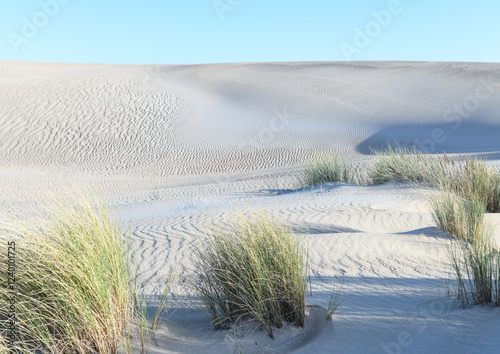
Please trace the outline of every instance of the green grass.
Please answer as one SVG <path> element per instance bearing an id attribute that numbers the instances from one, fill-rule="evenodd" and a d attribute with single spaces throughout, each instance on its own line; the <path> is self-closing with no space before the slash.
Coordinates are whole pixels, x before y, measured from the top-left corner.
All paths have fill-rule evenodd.
<path id="1" fill-rule="evenodd" d="M 484 162 L 479 161 L 472 159 L 467 159 L 464 164 L 460 166 L 455 174 L 458 176 L 456 184 L 449 188 L 468 199 L 479 199 L 480 202 L 484 204 L 485 211 L 496 213 L 500 212 L 500 176 L 486 166 Z"/>
<path id="2" fill-rule="evenodd" d="M 465 239 L 472 241 L 478 236 L 482 235 L 484 231 L 484 214 L 487 212 L 498 213 L 500 210 L 500 205 L 498 199 L 499 178 L 497 174 L 492 171 L 482 162 L 472 159 L 466 159 L 464 163 L 454 166 L 448 173 L 448 178 L 443 178 L 439 183 L 441 194 L 434 198 L 431 203 L 435 220 L 440 228 L 461 239 Z"/>
<path id="3" fill-rule="evenodd" d="M 308 267 L 307 254 L 301 241 L 288 227 L 261 213 L 248 217 L 235 220 L 231 226 L 218 229 L 208 233 L 205 241 L 195 250 L 196 260 L 196 277 L 192 284 L 212 319 L 212 323 L 215 328 L 225 328 L 244 318 L 255 318 L 273 339 L 273 326 L 280 328 L 283 320 L 305 327 L 305 303 Z"/>
<path id="4" fill-rule="evenodd" d="M 454 236 L 457 243 L 453 246 L 450 255 L 458 285 L 459 295 L 463 302 L 469 304 L 481 304 L 494 303 L 499 306 L 500 263 L 498 253 L 491 243 L 491 230 L 484 220 L 485 213 L 500 213 L 500 176 L 486 166 L 484 162 L 471 158 L 452 159 L 445 155 L 426 155 L 415 148 L 408 148 L 397 145 L 393 147 L 389 145 L 385 151 L 374 151 L 375 158 L 368 172 L 366 183 L 379 184 L 391 181 L 418 182 L 430 185 L 439 189 L 439 194 L 432 199 L 431 203 L 434 219 L 439 228 Z M 303 186 L 309 186 L 329 181 L 343 181 L 354 183 L 348 162 L 341 162 L 336 158 L 327 158 L 323 157 L 312 161 L 306 168 L 300 180 Z M 329 307 L 334 311 L 340 294 L 333 292 Z"/>
<path id="5" fill-rule="evenodd" d="M 130 276 L 128 258 L 124 246 L 121 232 L 103 204 L 80 200 L 76 202 L 59 202 L 50 213 L 28 221 L 14 220 L 2 225 L 2 241 L 0 245 L 0 263 L 7 264 L 7 240 L 16 242 L 16 256 L 15 310 L 19 335 L 14 348 L 21 352 L 32 352 L 37 349 L 43 352 L 66 353 L 72 352 L 85 353 L 111 353 L 116 352 L 131 321 L 131 315 L 129 280 Z M 5 287 L 1 287 L 0 294 L 1 309 L 6 309 L 8 294 Z M 0 282 L 7 284 L 6 272 L 1 271 Z M 5 322 L 5 310 L 1 310 L 2 322 Z"/>
<path id="6" fill-rule="evenodd" d="M 152 319 L 147 318 L 147 305 L 136 286 L 137 274 L 132 272 L 129 250 L 129 241 L 109 212 L 105 204 L 94 198 L 86 198 L 78 194 L 73 198 L 51 202 L 49 208 L 43 213 L 39 213 L 28 220 L 12 219 L 2 222 L 0 242 L 0 263 L 8 264 L 8 241 L 15 241 L 15 309 L 18 333 L 15 346 L 9 349 L 8 343 L 0 337 L 0 353 L 15 349 L 20 353 L 31 353 L 35 351 L 58 353 L 116 353 L 120 347 L 128 353 L 131 349 L 131 337 L 141 346 L 141 352 L 147 352 L 151 336 L 158 327 L 168 308 L 171 299 L 169 295 L 176 280 L 176 272 L 170 272 L 166 279 L 157 310 Z M 0 327 L 5 328 L 8 323 L 7 312 L 11 295 L 3 285 L 0 289 Z M 1 271 L 0 282 L 7 285 L 7 272 Z"/>
<path id="7" fill-rule="evenodd" d="M 473 241 L 466 239 L 459 239 L 450 247 L 450 257 L 456 277 L 457 283 L 458 297 L 464 306 L 492 304 L 496 306 L 500 306 L 500 255 L 494 247 L 492 243 L 492 233 L 491 229 L 487 227 L 483 227 L 480 233 L 471 236 Z"/>
<path id="8" fill-rule="evenodd" d="M 415 148 L 408 148 L 397 145 L 393 147 L 389 145 L 385 151 L 373 151 L 375 155 L 375 160 L 370 169 L 369 178 L 372 184 L 379 184 L 391 181 L 396 181 L 419 182 L 437 185 L 444 179 L 448 177 L 449 166 L 452 162 L 445 154 L 438 157 L 424 154 Z"/>
<path id="9" fill-rule="evenodd" d="M 385 152 L 378 152 L 370 174 L 373 183 L 381 183 L 393 180 L 422 182 L 437 186 L 441 192 L 430 201 L 434 219 L 438 227 L 455 237 L 450 250 L 450 258 L 457 281 L 458 297 L 464 305 L 493 304 L 499 307 L 500 261 L 498 250 L 493 248 L 491 228 L 485 224 L 484 216 L 486 212 L 495 213 L 500 212 L 500 176 L 487 167 L 485 163 L 472 158 L 458 160 L 450 159 L 445 155 L 433 156 L 425 155 L 415 149 L 411 150 L 398 147 L 389 149 Z"/>
<path id="10" fill-rule="evenodd" d="M 316 157 L 307 164 L 303 172 L 298 179 L 298 185 L 302 188 L 313 186 L 325 182 L 346 182 L 360 185 L 375 184 L 380 184 L 391 181 L 421 182 L 430 184 L 439 185 L 441 181 L 450 177 L 449 172 L 450 167 L 455 162 L 446 155 L 434 156 L 424 154 L 415 148 L 408 148 L 398 145 L 394 146 L 388 145 L 387 149 L 383 151 L 373 150 L 375 158 L 365 176 L 362 171 L 356 169 L 349 163 L 335 156 L 326 156 L 324 155 Z"/>
<path id="11" fill-rule="evenodd" d="M 329 303 L 326 314 L 326 320 L 331 321 L 333 316 L 337 309 L 340 305 L 345 299 L 342 295 L 342 288 L 343 284 L 339 287 L 334 287 L 330 296 Z"/>
<path id="12" fill-rule="evenodd" d="M 449 233 L 457 238 L 472 241 L 483 234 L 484 230 L 484 223 L 485 205 L 484 200 L 475 196 L 465 196 L 459 193 L 454 192 L 450 190 L 442 190 L 438 196 L 434 197 L 431 201 L 431 205 L 434 219 L 439 228 Z"/>
<path id="13" fill-rule="evenodd" d="M 441 181 L 441 193 L 431 201 L 434 218 L 439 227 L 455 237 L 450 248 L 450 258 L 456 278 L 458 297 L 464 306 L 493 304 L 499 307 L 500 303 L 499 293 L 500 277 L 500 258 L 492 243 L 492 228 L 485 223 L 484 216 L 486 212 L 499 212 L 498 195 L 498 176 L 483 163 L 472 159 L 467 159 L 464 163 L 454 168 L 449 179 Z"/>
<path id="14" fill-rule="evenodd" d="M 359 184 L 364 184 L 361 175 L 347 163 L 343 160 L 335 156 L 326 156 L 317 156 L 308 163 L 305 168 L 303 173 L 300 175 L 298 183 L 299 188 L 305 188 L 314 186 L 326 182 L 343 182 Z"/>
<path id="15" fill-rule="evenodd" d="M 460 159 L 459 160 L 450 158 L 445 154 L 439 155 L 430 155 L 424 154 L 415 148 L 405 148 L 398 145 L 394 147 L 390 146 L 384 151 L 374 151 L 376 156 L 369 173 L 371 183 L 378 184 L 390 181 L 409 181 L 426 183 L 439 187 L 444 191 L 452 191 L 458 195 L 473 198 L 484 198 L 486 212 L 500 213 L 500 176 L 487 167 L 485 163 L 472 158 Z"/>

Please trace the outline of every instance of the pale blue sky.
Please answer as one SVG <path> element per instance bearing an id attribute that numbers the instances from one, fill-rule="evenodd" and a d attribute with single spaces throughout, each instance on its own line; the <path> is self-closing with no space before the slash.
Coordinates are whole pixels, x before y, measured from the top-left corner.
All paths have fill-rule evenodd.
<path id="1" fill-rule="evenodd" d="M 500 47 L 498 40 L 500 33 L 500 1 L 496 0 L 361 0 L 357 1 L 333 0 L 283 1 L 261 0 L 76 0 L 0 0 L 0 60 L 16 60 L 62 62 L 135 64 L 184 64 L 230 62 L 305 61 L 380 60 L 500 62 Z"/>

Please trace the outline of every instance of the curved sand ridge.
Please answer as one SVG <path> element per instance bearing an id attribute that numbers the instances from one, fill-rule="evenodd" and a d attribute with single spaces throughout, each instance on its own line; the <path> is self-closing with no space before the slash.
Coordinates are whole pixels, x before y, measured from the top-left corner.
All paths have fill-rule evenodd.
<path id="1" fill-rule="evenodd" d="M 177 310 L 157 334 L 159 348 L 152 344 L 151 352 L 237 352 L 237 344 L 247 352 L 367 352 L 477 352 L 495 352 L 500 344 L 494 331 L 500 324 L 497 310 L 486 309 L 462 310 L 448 297 L 442 279 L 448 277 L 447 241 L 436 230 L 426 201 L 432 191 L 416 185 L 394 183 L 362 187 L 333 182 L 312 190 L 292 191 L 297 171 L 305 160 L 321 151 L 349 157 L 361 165 L 369 161 L 369 147 L 396 140 L 403 142 L 432 139 L 436 151 L 479 153 L 496 166 L 500 160 L 499 119 L 500 105 L 499 64 L 425 63 L 278 63 L 175 66 L 127 66 L 0 62 L 0 199 L 2 210 L 25 210 L 38 200 L 45 191 L 57 190 L 64 183 L 99 186 L 132 236 L 132 253 L 139 266 L 140 280 L 149 284 L 151 294 L 160 287 L 164 274 L 174 265 L 181 265 L 183 275 L 190 276 L 192 251 L 207 229 L 250 208 L 272 213 L 288 223 L 309 243 L 313 294 L 306 303 L 326 307 L 333 286 L 343 281 L 345 294 L 350 296 L 338 309 L 332 324 L 325 324 L 316 311 L 305 330 L 287 328 L 275 342 L 257 332 L 242 338 L 238 333 L 209 331 L 209 318 L 199 309 L 200 303 L 187 289 L 182 290 L 174 305 Z M 444 116 L 450 108 L 475 104 L 474 96 L 478 105 L 460 116 Z M 495 215 L 488 215 L 493 222 L 500 221 Z"/>

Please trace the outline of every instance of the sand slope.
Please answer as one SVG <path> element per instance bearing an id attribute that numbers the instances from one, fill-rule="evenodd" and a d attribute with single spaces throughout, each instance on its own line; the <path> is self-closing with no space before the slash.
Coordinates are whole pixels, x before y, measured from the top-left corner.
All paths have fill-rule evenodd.
<path id="1" fill-rule="evenodd" d="M 226 221 L 244 208 L 268 211 L 289 222 L 310 244 L 313 295 L 308 300 L 308 304 L 326 307 L 332 286 L 343 281 L 347 298 L 331 323 L 325 323 L 314 306 L 306 330 L 285 329 L 276 343 L 258 332 L 242 337 L 236 333 L 210 331 L 208 318 L 199 309 L 199 303 L 188 290 L 182 290 L 174 306 L 178 309 L 157 336 L 160 347 L 152 346 L 152 352 L 237 352 L 236 342 L 246 352 L 392 352 L 425 353 L 495 352 L 500 344 L 496 331 L 500 324 L 498 309 L 460 309 L 446 291 L 454 292 L 452 285 L 442 284 L 448 275 L 447 240 L 435 230 L 426 200 L 432 192 L 420 186 L 394 183 L 363 187 L 344 184 L 329 184 L 315 190 L 293 191 L 295 178 L 303 162 L 319 151 L 345 156 L 362 165 L 370 161 L 370 147 L 382 146 L 387 142 L 417 143 L 434 152 L 473 153 L 489 159 L 491 165 L 500 166 L 500 65 L 467 63 L 328 63 L 271 63 L 176 66 L 123 66 L 6 62 L 0 63 L 0 200 L 1 209 L 19 213 L 36 204 L 42 195 L 68 185 L 98 187 L 132 233 L 133 255 L 140 265 L 140 276 L 153 294 L 172 265 L 180 263 L 184 275 L 189 276 L 191 251 L 207 228 L 220 221 Z"/>

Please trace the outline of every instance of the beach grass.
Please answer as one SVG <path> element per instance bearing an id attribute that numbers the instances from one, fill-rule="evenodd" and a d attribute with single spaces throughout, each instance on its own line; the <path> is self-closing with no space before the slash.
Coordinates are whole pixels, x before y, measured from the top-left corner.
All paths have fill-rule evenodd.
<path id="1" fill-rule="evenodd" d="M 317 155 L 307 163 L 303 172 L 298 179 L 298 183 L 299 188 L 306 188 L 315 186 L 325 182 L 343 182 L 357 184 L 365 184 L 362 174 L 351 166 L 343 159 L 337 156 Z"/>
<path id="2" fill-rule="evenodd" d="M 375 160 L 370 169 L 369 176 L 372 184 L 378 184 L 391 181 L 418 182 L 429 184 L 438 187 L 444 191 L 450 191 L 470 199 L 484 198 L 486 212 L 496 213 L 500 212 L 500 175 L 487 167 L 485 163 L 472 157 L 455 159 L 445 154 L 437 155 L 426 155 L 415 147 L 409 148 L 398 145 L 393 146 L 389 145 L 385 151 L 374 150 Z"/>
<path id="3" fill-rule="evenodd" d="M 342 289 L 343 283 L 342 285 L 338 287 L 334 287 L 330 296 L 329 301 L 329 302 L 326 314 L 326 320 L 331 321 L 335 312 L 340 305 L 345 299 L 343 296 Z"/>
<path id="4" fill-rule="evenodd" d="M 280 328 L 284 320 L 299 326 L 305 327 L 305 301 L 308 277 L 308 262 L 307 253 L 301 239 L 293 233 L 289 227 L 264 214 L 252 214 L 251 216 L 238 218 L 229 226 L 210 231 L 205 240 L 195 251 L 196 259 L 196 276 L 193 282 L 194 288 L 203 302 L 205 308 L 211 317 L 214 328 L 225 328 L 242 319 L 251 318 L 258 321 L 259 325 L 265 328 L 270 337 L 274 338 L 273 326 Z"/>
<path id="5" fill-rule="evenodd" d="M 458 286 L 459 298 L 466 304 L 482 304 L 493 303 L 499 306 L 500 280 L 500 270 L 499 253 L 492 243 L 492 230 L 485 222 L 485 213 L 500 213 L 500 175 L 491 169 L 483 162 L 471 157 L 454 159 L 446 155 L 426 155 L 415 147 L 410 148 L 399 145 L 389 145 L 385 151 L 373 150 L 375 158 L 368 171 L 367 184 L 379 184 L 391 181 L 412 182 L 424 183 L 438 190 L 438 194 L 431 199 L 430 203 L 434 219 L 439 228 L 455 237 L 450 256 Z M 301 180 L 303 187 L 328 182 L 344 181 L 353 183 L 352 173 L 349 169 L 349 164 L 334 157 L 323 157 L 312 160 L 306 168 Z M 328 311 L 335 310 L 340 294 L 333 292 Z"/>
<path id="6" fill-rule="evenodd" d="M 496 213 L 500 212 L 500 176 L 486 166 L 484 162 L 473 159 L 467 159 L 464 164 L 459 167 L 457 183 L 450 188 L 457 192 L 459 194 L 469 199 L 479 198 L 484 205 L 486 211 L 492 213 Z"/>
<path id="7" fill-rule="evenodd" d="M 447 232 L 454 237 L 450 247 L 450 258 L 456 279 L 458 297 L 464 306 L 493 304 L 499 307 L 500 265 L 500 259 L 492 239 L 493 232 L 491 226 L 485 222 L 485 212 L 499 212 L 498 195 L 498 175 L 487 167 L 485 163 L 468 157 L 462 164 L 453 164 L 453 168 L 448 171 L 448 178 L 444 178 L 439 181 L 440 193 L 432 199 L 431 205 L 435 221 L 439 228 Z"/>
<path id="8" fill-rule="evenodd" d="M 431 205 L 434 219 L 439 228 L 447 232 L 461 240 L 463 239 L 473 241 L 476 237 L 480 237 L 484 231 L 484 221 L 485 207 L 484 199 L 474 196 L 466 196 L 458 194 L 451 190 L 442 190 L 438 195 L 431 200 Z"/>
<path id="9" fill-rule="evenodd" d="M 449 165 L 454 162 L 444 154 L 440 156 L 434 156 L 425 154 L 415 147 L 410 148 L 399 145 L 393 146 L 389 145 L 385 151 L 377 150 L 372 151 L 375 155 L 375 160 L 370 168 L 369 177 L 372 184 L 380 184 L 391 181 L 416 182 L 427 183 L 437 185 L 444 179 L 448 177 Z"/>
<path id="10" fill-rule="evenodd" d="M 492 228 L 484 221 L 484 216 L 488 199 L 487 195 L 476 194 L 465 184 L 463 189 L 455 191 L 451 189 L 444 190 L 431 201 L 434 218 L 438 226 L 452 236 L 449 252 L 450 259 L 456 280 L 458 298 L 464 306 L 493 304 L 499 307 L 500 259 L 492 241 Z"/>
<path id="11" fill-rule="evenodd" d="M 485 221 L 485 213 L 500 213 L 500 176 L 483 162 L 471 157 L 451 160 L 446 154 L 435 156 L 426 155 L 415 149 L 408 149 L 397 146 L 394 148 L 390 147 L 384 152 L 376 152 L 376 159 L 370 173 L 373 183 L 381 183 L 389 181 L 412 181 L 425 183 L 438 187 L 439 193 L 430 201 L 434 219 L 438 227 L 454 237 L 450 249 L 450 259 L 456 279 L 459 298 L 464 306 L 493 304 L 499 307 L 500 281 L 500 256 L 492 241 L 492 229 Z"/>
<path id="12" fill-rule="evenodd" d="M 441 192 L 438 196 L 432 199 L 431 204 L 435 221 L 439 227 L 460 239 L 465 239 L 472 241 L 484 233 L 484 215 L 486 212 L 497 213 L 500 211 L 499 196 L 499 176 L 493 171 L 486 166 L 484 162 L 469 158 L 459 165 L 454 164 L 453 169 L 449 170 L 447 178 L 443 178 L 439 181 L 439 185 Z"/>
<path id="13" fill-rule="evenodd" d="M 2 241 L 0 245 L 1 264 L 7 264 L 7 240 L 15 243 L 15 280 L 12 289 L 1 288 L 0 320 L 4 329 L 8 322 L 7 304 L 12 298 L 15 305 L 11 308 L 17 319 L 15 341 L 8 349 L 20 353 L 44 352 L 63 353 L 116 353 L 131 322 L 132 314 L 130 303 L 130 273 L 127 249 L 120 229 L 110 215 L 105 205 L 96 200 L 79 199 L 75 201 L 58 201 L 49 212 L 36 216 L 28 221 L 17 219 L 2 223 Z M 7 273 L 2 271 L 0 277 L 1 284 L 7 284 Z"/>
<path id="14" fill-rule="evenodd" d="M 486 305 L 491 304 L 495 306 L 500 306 L 500 255 L 492 242 L 492 229 L 487 226 L 482 228 L 480 233 L 473 235 L 473 242 L 466 239 L 458 239 L 453 242 L 450 248 L 450 257 L 456 277 L 458 297 L 463 306 L 482 305 Z"/>

